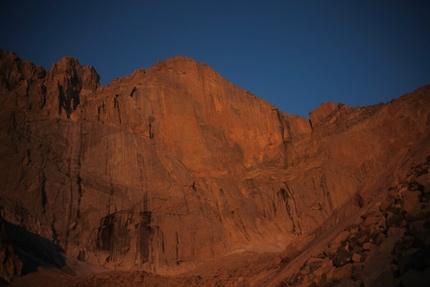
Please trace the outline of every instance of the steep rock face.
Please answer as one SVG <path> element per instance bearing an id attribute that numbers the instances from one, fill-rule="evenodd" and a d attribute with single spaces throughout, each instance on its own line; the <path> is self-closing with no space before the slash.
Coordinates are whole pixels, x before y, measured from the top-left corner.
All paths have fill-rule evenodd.
<path id="1" fill-rule="evenodd" d="M 266 247 L 281 248 L 294 238 L 315 228 L 352 197 L 370 180 L 413 144 L 419 144 L 429 133 L 429 85 L 390 103 L 362 108 L 353 108 L 342 105 L 326 104 L 311 113 L 311 120 L 285 114 L 266 102 L 228 82 L 209 67 L 185 57 L 178 57 L 159 62 L 149 69 L 141 69 L 104 87 L 99 84 L 99 77 L 93 68 L 82 66 L 72 57 L 63 58 L 48 71 L 20 59 L 15 54 L 0 52 L 0 131 L 1 185 L 0 202 L 7 221 L 50 240 L 63 249 L 67 256 L 110 268 L 124 269 L 135 268 L 161 273 L 175 273 L 191 268 L 198 262 L 238 250 Z M 375 195 L 362 193 L 356 203 L 357 209 Z"/>

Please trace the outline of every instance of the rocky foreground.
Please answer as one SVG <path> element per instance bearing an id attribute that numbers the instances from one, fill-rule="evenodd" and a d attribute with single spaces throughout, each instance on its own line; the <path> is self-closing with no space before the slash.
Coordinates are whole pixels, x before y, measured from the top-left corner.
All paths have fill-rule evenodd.
<path id="1" fill-rule="evenodd" d="M 0 51 L 0 254 L 2 282 L 20 286 L 98 286 L 128 285 L 133 286 L 205 286 L 209 285 L 230 286 L 340 285 L 388 286 L 426 280 L 428 264 L 426 260 L 428 246 L 425 235 L 428 230 L 428 157 L 430 153 L 430 86 L 425 86 L 388 103 L 355 108 L 340 104 L 326 103 L 310 113 L 310 120 L 284 113 L 268 103 L 230 83 L 209 67 L 185 57 L 177 57 L 159 62 L 149 69 L 140 69 L 103 87 L 94 68 L 82 66 L 73 57 L 65 57 L 47 71 L 11 53 Z"/>
<path id="2" fill-rule="evenodd" d="M 376 202 L 361 210 L 359 217 L 352 218 L 353 223 L 349 224 L 338 232 L 331 228 L 328 233 L 334 232 L 331 237 L 326 234 L 319 237 L 303 250 L 305 254 L 294 259 L 294 264 L 289 264 L 280 272 L 278 278 L 267 286 L 412 286 L 430 286 L 430 177 L 429 173 L 430 161 L 430 155 L 425 162 L 411 168 L 402 181 L 396 182 L 389 188 L 387 196 L 381 202 Z M 292 259 L 287 256 L 295 249 L 287 248 L 281 256 L 286 263 Z"/>

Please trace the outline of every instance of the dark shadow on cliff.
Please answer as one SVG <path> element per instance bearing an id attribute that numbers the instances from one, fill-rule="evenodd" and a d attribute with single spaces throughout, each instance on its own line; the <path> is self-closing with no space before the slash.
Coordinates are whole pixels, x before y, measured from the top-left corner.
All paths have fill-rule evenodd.
<path id="1" fill-rule="evenodd" d="M 49 240 L 31 232 L 22 227 L 16 225 L 6 221 L 5 222 L 9 243 L 13 246 L 15 253 L 19 258 L 23 264 L 22 275 L 32 272 L 37 272 L 39 266 L 42 266 L 56 268 L 63 268 L 66 264 L 66 257 L 64 256 L 63 251 L 60 247 Z"/>

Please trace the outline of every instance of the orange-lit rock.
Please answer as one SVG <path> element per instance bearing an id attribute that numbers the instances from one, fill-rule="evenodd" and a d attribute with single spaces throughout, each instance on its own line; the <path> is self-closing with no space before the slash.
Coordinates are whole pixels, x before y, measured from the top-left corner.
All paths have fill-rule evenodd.
<path id="1" fill-rule="evenodd" d="M 0 58 L 0 160 L 0 196 L 5 220 L 50 240 L 60 246 L 67 256 L 112 269 L 141 269 L 162 274 L 172 274 L 194 268 L 196 263 L 239 250 L 282 250 L 291 240 L 318 227 L 328 219 L 334 224 L 375 197 L 367 186 L 409 150 L 421 144 L 429 134 L 430 85 L 386 104 L 354 108 L 343 105 L 325 104 L 310 114 L 311 120 L 283 113 L 270 104 L 230 83 L 208 66 L 185 57 L 177 57 L 159 62 L 149 69 L 141 69 L 104 87 L 98 83 L 99 76 L 93 68 L 82 66 L 72 57 L 63 58 L 48 71 L 20 59 L 14 54 L 1 51 Z M 334 213 L 346 205 L 352 208 Z"/>

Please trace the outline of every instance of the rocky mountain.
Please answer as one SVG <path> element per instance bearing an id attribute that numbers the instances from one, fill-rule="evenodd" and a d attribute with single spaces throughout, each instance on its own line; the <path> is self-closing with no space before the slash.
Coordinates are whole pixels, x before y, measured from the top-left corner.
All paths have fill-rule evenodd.
<path id="1" fill-rule="evenodd" d="M 23 263 L 22 268 L 13 257 L 2 256 L 27 273 L 40 266 L 70 268 L 65 257 L 112 270 L 133 270 L 173 276 L 191 270 L 203 262 L 246 251 L 261 252 L 283 252 L 284 262 L 289 262 L 304 252 L 304 248 L 332 229 L 341 226 L 350 218 L 360 218 L 360 213 L 386 198 L 389 188 L 403 183 L 411 167 L 425 162 L 430 153 L 430 85 L 385 104 L 355 108 L 340 104 L 326 103 L 310 113 L 310 120 L 284 113 L 265 101 L 232 84 L 206 65 L 185 57 L 178 57 L 158 62 L 151 68 L 138 70 L 103 87 L 94 68 L 80 65 L 73 57 L 64 57 L 48 71 L 11 53 L 0 51 L 0 206 L 9 241 Z M 273 281 L 280 285 L 285 276 Z"/>

